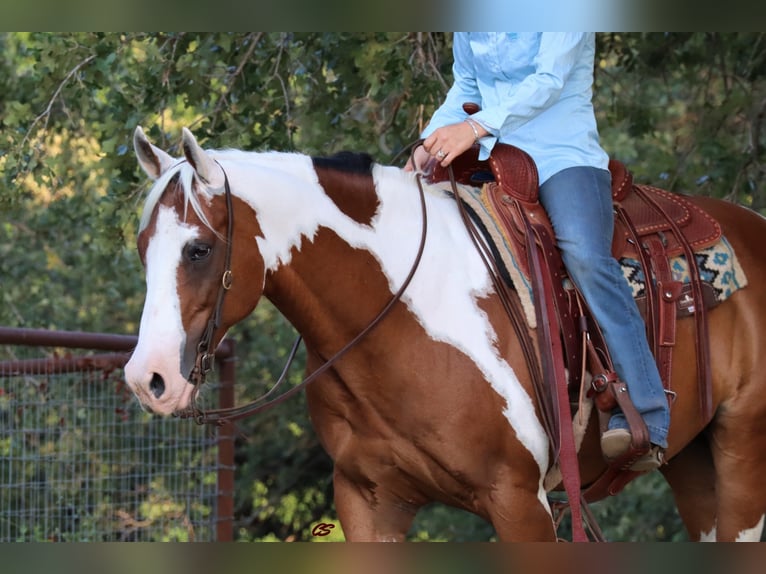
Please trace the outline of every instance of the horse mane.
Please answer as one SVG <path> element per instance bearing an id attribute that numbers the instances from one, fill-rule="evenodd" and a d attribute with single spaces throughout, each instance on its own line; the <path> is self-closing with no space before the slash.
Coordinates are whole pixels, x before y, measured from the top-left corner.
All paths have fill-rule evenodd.
<path id="1" fill-rule="evenodd" d="M 195 174 L 194 170 L 188 162 L 180 160 L 176 165 L 170 168 L 157 179 L 147 195 L 142 214 L 139 227 L 139 232 L 146 228 L 157 205 L 166 188 L 172 183 L 177 183 L 180 187 L 184 194 L 185 202 L 185 219 L 189 205 L 207 228 L 213 229 L 203 211 L 198 194 L 192 193 Z"/>
<path id="2" fill-rule="evenodd" d="M 324 168 L 353 174 L 364 175 L 371 175 L 374 162 L 372 156 L 366 153 L 353 152 L 349 151 L 340 151 L 328 157 L 312 157 L 312 161 L 315 167 L 320 168 Z"/>

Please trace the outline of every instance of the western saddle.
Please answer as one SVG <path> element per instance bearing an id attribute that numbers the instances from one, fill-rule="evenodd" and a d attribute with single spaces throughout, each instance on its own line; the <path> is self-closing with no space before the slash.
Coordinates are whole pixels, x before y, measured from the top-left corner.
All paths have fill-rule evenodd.
<path id="1" fill-rule="evenodd" d="M 618 492 L 639 473 L 628 470 L 631 464 L 651 447 L 646 426 L 630 401 L 625 382 L 617 377 L 602 336 L 582 297 L 568 279 L 549 219 L 538 199 L 538 173 L 532 158 L 521 149 L 497 143 L 487 161 L 478 160 L 479 147 L 475 145 L 445 169 L 433 161 L 427 169 L 429 182 L 449 181 L 474 186 L 483 185 L 496 220 L 502 224 L 519 267 L 533 287 L 537 320 L 536 339 L 537 357 L 527 356 L 536 384 L 540 409 L 553 446 L 554 461 L 558 456 L 565 483 L 567 479 L 564 461 L 566 444 L 571 442 L 571 407 L 584 392 L 593 397 L 599 411 L 606 414 L 618 405 L 626 415 L 633 439 L 630 451 L 611 463 L 606 473 L 583 493 L 584 501 L 595 500 Z M 700 408 L 705 421 L 712 417 L 712 405 L 706 309 L 711 303 L 697 266 L 695 250 L 715 244 L 721 237 L 721 226 L 709 215 L 684 196 L 648 186 L 635 184 L 630 173 L 622 163 L 612 159 L 608 165 L 611 173 L 615 224 L 612 252 L 616 259 L 629 257 L 640 262 L 646 281 L 646 295 L 639 305 L 647 326 L 647 336 L 668 396 L 674 396 L 670 384 L 673 348 L 675 344 L 677 311 L 681 298 L 692 300 L 696 333 L 696 353 Z M 519 338 L 531 338 L 528 327 L 519 324 L 516 299 L 506 284 L 502 289 Z M 669 259 L 683 254 L 688 265 L 690 281 L 686 284 L 673 279 Z M 593 378 L 587 384 L 582 381 L 585 365 Z M 576 454 L 568 464 L 577 473 Z M 466 224 L 470 220 L 461 207 Z"/>

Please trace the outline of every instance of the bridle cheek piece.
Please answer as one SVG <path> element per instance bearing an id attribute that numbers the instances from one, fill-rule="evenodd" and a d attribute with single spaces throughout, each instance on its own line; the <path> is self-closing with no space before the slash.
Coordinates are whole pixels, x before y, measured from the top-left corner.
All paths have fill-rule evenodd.
<path id="1" fill-rule="evenodd" d="M 204 412 L 197 407 L 197 397 L 201 387 L 205 381 L 207 373 L 212 370 L 215 348 L 213 347 L 214 335 L 220 325 L 224 300 L 227 291 L 231 289 L 233 282 L 233 274 L 231 268 L 234 216 L 231 191 L 227 174 L 221 165 L 216 161 L 224 175 L 224 187 L 227 215 L 226 247 L 224 265 L 215 305 L 204 331 L 197 344 L 194 366 L 189 378 L 193 388 L 189 407 L 174 414 L 182 418 L 193 418 L 200 424 L 204 423 Z"/>

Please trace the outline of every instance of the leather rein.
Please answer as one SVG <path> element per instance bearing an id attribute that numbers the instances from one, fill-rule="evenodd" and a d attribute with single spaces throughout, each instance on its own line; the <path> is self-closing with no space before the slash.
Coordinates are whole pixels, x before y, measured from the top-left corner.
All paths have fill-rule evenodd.
<path id="1" fill-rule="evenodd" d="M 400 299 L 409 285 L 419 265 L 424 249 L 427 233 L 427 212 L 424 192 L 420 174 L 416 178 L 418 186 L 422 217 L 422 228 L 418 250 L 409 272 L 401 286 L 382 309 L 365 328 L 300 383 L 271 399 L 277 389 L 285 381 L 302 339 L 300 335 L 296 338 L 279 379 L 268 392 L 248 404 L 238 407 L 204 410 L 198 406 L 197 397 L 208 373 L 212 368 L 213 359 L 215 354 L 214 335 L 220 324 L 225 296 L 232 286 L 233 276 L 231 268 L 234 216 L 230 186 L 225 170 L 219 164 L 224 174 L 224 188 L 227 212 L 227 229 L 225 262 L 215 306 L 205 329 L 197 344 L 195 364 L 190 376 L 190 383 L 194 385 L 189 407 L 174 414 L 180 418 L 193 418 L 198 425 L 213 424 L 218 426 L 253 415 L 273 407 L 297 393 L 328 370 L 344 355 L 378 325 Z"/>

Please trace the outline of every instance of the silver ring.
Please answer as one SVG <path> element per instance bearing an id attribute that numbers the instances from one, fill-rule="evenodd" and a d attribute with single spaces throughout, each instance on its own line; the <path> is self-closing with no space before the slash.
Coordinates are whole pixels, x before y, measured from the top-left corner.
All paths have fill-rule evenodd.
<path id="1" fill-rule="evenodd" d="M 436 157 L 440 159 L 444 159 L 446 156 L 445 151 L 444 153 L 441 149 L 436 153 Z"/>

